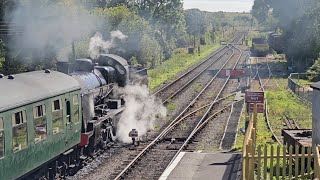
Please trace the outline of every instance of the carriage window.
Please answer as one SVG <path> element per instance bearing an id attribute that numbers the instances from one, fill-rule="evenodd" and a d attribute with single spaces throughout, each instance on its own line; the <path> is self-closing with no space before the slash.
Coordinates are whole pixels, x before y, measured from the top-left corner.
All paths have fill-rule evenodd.
<path id="1" fill-rule="evenodd" d="M 54 100 L 52 103 L 52 109 L 53 113 L 52 111 L 53 127 L 53 134 L 56 134 L 62 131 L 64 126 L 63 125 L 63 113 L 61 104 L 61 100 L 59 98 L 58 100 Z"/>
<path id="2" fill-rule="evenodd" d="M 33 111 L 34 113 L 34 118 L 36 118 L 43 117 L 45 114 L 45 105 L 39 105 L 41 106 L 36 106 Z"/>
<path id="3" fill-rule="evenodd" d="M 70 101 L 66 101 L 66 110 L 67 118 L 66 116 L 67 122 L 67 123 L 71 123 L 71 108 Z"/>
<path id="4" fill-rule="evenodd" d="M 12 142 L 13 150 L 14 152 L 18 151 L 27 147 L 27 126 L 26 113 L 25 111 L 22 111 L 12 114 L 12 118 L 13 136 Z"/>
<path id="5" fill-rule="evenodd" d="M 33 111 L 34 115 L 34 119 L 35 137 L 35 142 L 38 142 L 42 140 L 46 139 L 47 135 L 47 128 L 45 112 L 45 105 L 41 105 L 34 107 Z"/>
<path id="6" fill-rule="evenodd" d="M 54 101 L 53 101 L 52 105 L 53 109 L 53 111 L 56 111 L 61 109 L 61 100 L 59 99 Z"/>
<path id="7" fill-rule="evenodd" d="M 0 117 L 0 157 L 1 159 L 4 155 L 4 124 L 3 119 L 4 118 Z"/>
<path id="8" fill-rule="evenodd" d="M 76 96 L 73 96 L 73 100 L 74 110 L 74 121 L 75 123 L 79 123 L 79 104 L 78 95 L 74 95 Z"/>

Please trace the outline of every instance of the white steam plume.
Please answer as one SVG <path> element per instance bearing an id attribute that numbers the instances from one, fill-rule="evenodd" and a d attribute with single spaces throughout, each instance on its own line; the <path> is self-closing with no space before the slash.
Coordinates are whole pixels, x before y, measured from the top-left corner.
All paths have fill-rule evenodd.
<path id="1" fill-rule="evenodd" d="M 72 4 L 64 4 L 63 2 L 47 0 L 28 0 L 24 1 L 19 1 L 14 11 L 6 13 L 6 20 L 18 26 L 21 33 L 11 39 L 10 49 L 24 50 L 27 52 L 31 50 L 41 53 L 47 52 L 52 53 L 59 54 L 59 60 L 67 60 L 68 55 L 71 51 L 62 51 L 74 41 L 88 38 L 96 29 L 96 18 L 92 16 L 85 10 L 83 8 L 79 2 L 75 0 L 67 2 Z"/>
<path id="2" fill-rule="evenodd" d="M 143 85 L 129 85 L 124 88 L 120 88 L 115 91 L 120 94 L 124 94 L 125 105 L 125 109 L 120 118 L 117 128 L 117 136 L 118 140 L 126 143 L 130 143 L 131 139 L 128 135 L 131 130 L 134 129 L 138 130 L 139 137 L 143 136 L 149 130 L 154 129 L 154 124 L 158 118 L 162 118 L 166 116 L 167 111 L 165 107 L 161 105 L 161 103 L 157 101 L 154 96 L 150 97 L 149 92 L 147 86 Z"/>
<path id="3" fill-rule="evenodd" d="M 111 34 L 111 41 L 112 41 L 116 38 L 120 39 L 121 40 L 125 39 L 128 37 L 121 32 L 122 31 L 117 30 L 116 31 L 112 31 Z"/>
<path id="4" fill-rule="evenodd" d="M 114 41 L 116 40 L 114 39 L 118 39 L 122 40 L 127 38 L 128 37 L 121 32 L 122 31 L 116 30 L 118 31 L 113 31 L 109 34 L 111 34 L 111 39 L 108 41 L 103 40 L 102 34 L 98 32 L 92 37 L 90 39 L 89 49 L 90 55 L 91 58 L 95 59 L 102 53 L 108 53 L 109 49 L 114 47 L 116 46 Z"/>

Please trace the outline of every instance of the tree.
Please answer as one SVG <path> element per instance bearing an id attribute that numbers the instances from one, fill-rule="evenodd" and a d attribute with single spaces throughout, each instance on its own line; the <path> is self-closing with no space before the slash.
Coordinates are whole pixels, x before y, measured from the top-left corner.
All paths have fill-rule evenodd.
<path id="1" fill-rule="evenodd" d="M 295 61 L 291 64 L 300 64 L 306 66 L 302 68 L 306 68 L 308 65 L 304 62 L 306 58 L 310 59 L 317 59 L 319 56 L 320 45 L 319 40 L 320 40 L 319 33 L 320 33 L 318 24 L 320 23 L 319 19 L 319 15 L 320 5 L 319 1 L 313 0 L 255 0 L 252 12 L 255 18 L 261 23 L 263 22 L 266 26 L 273 30 L 278 29 L 282 32 L 285 44 L 285 52 L 290 61 Z"/>
<path id="2" fill-rule="evenodd" d="M 193 36 L 193 45 L 195 48 L 196 44 L 196 39 L 199 38 L 207 32 L 209 27 L 207 21 L 208 23 L 207 18 L 204 13 L 205 12 L 202 12 L 198 9 L 193 9 L 189 10 L 186 10 L 185 15 L 186 22 L 187 28 L 187 32 L 188 34 Z"/>
<path id="3" fill-rule="evenodd" d="M 254 3 L 253 7 L 251 12 L 253 16 L 257 19 L 259 23 L 262 23 L 266 21 L 270 14 L 270 0 L 255 0 Z"/>
<path id="4" fill-rule="evenodd" d="M 126 59 L 136 59 L 138 63 L 144 66 L 149 67 L 154 67 L 161 62 L 160 56 L 162 52 L 159 43 L 156 38 L 157 31 L 145 20 L 127 7 L 125 6 L 118 6 L 116 7 L 107 8 L 105 9 L 99 8 L 94 11 L 94 15 L 101 17 L 104 24 L 100 28 L 100 32 L 106 32 L 102 34 L 104 35 L 105 39 L 109 39 L 109 32 L 115 30 L 119 30 L 123 33 L 128 37 L 125 42 L 118 42 L 116 47 L 109 49 L 110 53 L 112 53 L 120 55 Z"/>

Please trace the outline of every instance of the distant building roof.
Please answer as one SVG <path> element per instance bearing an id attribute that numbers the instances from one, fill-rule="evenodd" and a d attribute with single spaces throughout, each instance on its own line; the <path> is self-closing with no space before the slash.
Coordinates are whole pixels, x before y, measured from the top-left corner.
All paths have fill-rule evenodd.
<path id="1" fill-rule="evenodd" d="M 49 73 L 45 73 L 44 71 L 36 71 L 32 72 L 24 73 L 14 75 L 14 79 L 10 79 L 6 76 L 0 79 L 0 112 L 4 111 L 25 105 L 31 103 L 62 94 L 72 91 L 80 89 L 79 83 L 75 79 L 68 75 L 59 72 L 53 71 Z"/>

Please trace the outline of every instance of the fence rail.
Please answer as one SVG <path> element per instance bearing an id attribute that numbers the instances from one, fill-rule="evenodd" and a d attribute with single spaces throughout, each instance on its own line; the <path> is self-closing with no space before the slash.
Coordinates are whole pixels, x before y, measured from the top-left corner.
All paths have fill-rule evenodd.
<path id="1" fill-rule="evenodd" d="M 313 103 L 312 102 L 312 93 L 313 91 L 311 87 L 304 86 L 299 83 L 299 80 L 308 80 L 308 76 L 312 75 L 311 74 L 305 73 L 292 73 L 288 78 L 288 88 L 302 100 L 309 104 Z M 318 79 L 320 78 L 315 78 Z M 317 76 L 319 76 L 318 74 Z"/>
<path id="2" fill-rule="evenodd" d="M 297 146 L 271 146 L 267 145 L 261 146 L 256 146 L 257 117 L 256 119 L 252 114 L 246 117 L 249 121 L 249 122 L 244 139 L 243 149 L 242 174 L 242 180 L 267 179 L 294 179 L 313 179 L 320 178 L 320 161 L 319 148 L 318 146 L 305 148 Z"/>

